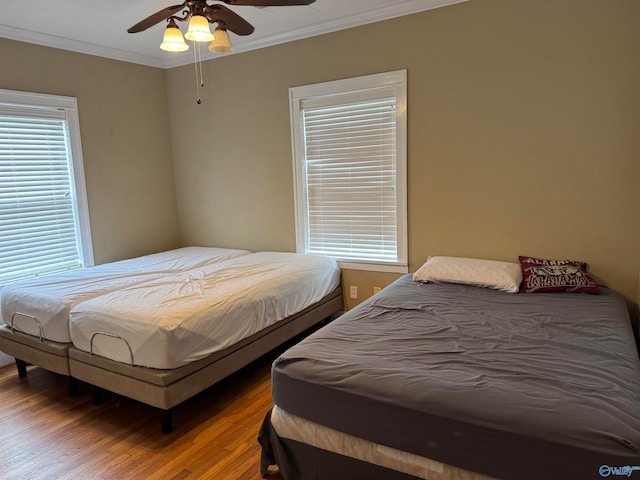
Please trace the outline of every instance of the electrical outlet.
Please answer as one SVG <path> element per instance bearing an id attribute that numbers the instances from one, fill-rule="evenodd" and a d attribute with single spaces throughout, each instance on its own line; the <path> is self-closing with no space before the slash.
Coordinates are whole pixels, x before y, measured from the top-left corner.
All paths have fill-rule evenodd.
<path id="1" fill-rule="evenodd" d="M 373 293 L 374 295 L 380 292 L 381 291 L 381 287 L 378 287 L 374 286 L 373 289 Z"/>
<path id="2" fill-rule="evenodd" d="M 357 299 L 357 286 L 350 286 L 350 298 L 355 299 Z"/>

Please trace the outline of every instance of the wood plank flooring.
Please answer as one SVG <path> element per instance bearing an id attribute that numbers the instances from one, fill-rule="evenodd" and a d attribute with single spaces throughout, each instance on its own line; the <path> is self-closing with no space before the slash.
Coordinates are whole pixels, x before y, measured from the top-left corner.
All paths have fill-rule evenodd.
<path id="1" fill-rule="evenodd" d="M 174 431 L 168 435 L 161 434 L 159 410 L 108 392 L 102 405 L 92 405 L 89 385 L 79 383 L 80 395 L 76 398 L 68 398 L 65 378 L 36 367 L 29 367 L 27 378 L 19 378 L 14 365 L 0 368 L 0 478 L 4 480 L 75 479 L 91 479 L 146 480 L 155 479 L 190 480 L 195 479 L 260 480 L 259 464 L 260 450 L 256 437 L 263 417 L 272 404 L 270 385 L 270 366 L 277 355 L 275 351 L 175 408 L 173 415 Z M 269 479 L 283 480 L 277 473 Z"/>

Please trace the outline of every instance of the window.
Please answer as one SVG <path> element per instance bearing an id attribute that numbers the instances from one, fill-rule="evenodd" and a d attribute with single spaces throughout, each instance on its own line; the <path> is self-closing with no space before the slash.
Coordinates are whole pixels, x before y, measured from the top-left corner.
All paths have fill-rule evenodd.
<path id="1" fill-rule="evenodd" d="M 92 265 L 93 261 L 80 141 L 76 101 L 74 98 L 0 90 L 0 285 L 26 278 Z"/>
<path id="2" fill-rule="evenodd" d="M 406 195 L 406 70 L 398 71 L 319 84 L 290 88 L 290 101 L 295 185 L 297 252 L 324 254 L 336 258 L 344 268 L 399 272 L 407 272 Z"/>

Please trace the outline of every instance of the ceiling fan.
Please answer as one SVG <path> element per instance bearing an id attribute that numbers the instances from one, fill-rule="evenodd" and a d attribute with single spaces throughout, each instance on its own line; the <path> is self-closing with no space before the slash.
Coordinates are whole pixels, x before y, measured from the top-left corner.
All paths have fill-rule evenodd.
<path id="1" fill-rule="evenodd" d="M 197 42 L 213 42 L 208 49 L 217 53 L 225 53 L 232 50 L 231 44 L 227 30 L 243 36 L 253 33 L 254 27 L 242 17 L 220 3 L 214 3 L 210 0 L 187 0 L 180 4 L 167 7 L 151 15 L 128 29 L 129 34 L 143 31 L 165 20 L 168 22 L 161 48 L 170 51 L 182 51 L 188 48 L 175 21 L 185 22 L 189 19 L 189 29 L 185 35 L 187 39 Z M 283 6 L 306 5 L 312 4 L 316 0 L 220 0 L 226 4 L 230 5 L 263 7 L 272 6 Z M 214 35 L 209 31 L 209 24 L 217 23 Z"/>

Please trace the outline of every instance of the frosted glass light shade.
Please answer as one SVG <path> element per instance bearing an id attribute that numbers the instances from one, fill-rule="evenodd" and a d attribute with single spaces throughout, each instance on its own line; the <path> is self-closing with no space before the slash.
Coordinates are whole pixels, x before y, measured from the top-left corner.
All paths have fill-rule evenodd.
<path id="1" fill-rule="evenodd" d="M 211 33 L 208 20 L 204 16 L 198 15 L 193 15 L 189 23 L 189 27 L 185 37 L 189 40 L 197 42 L 208 42 L 214 40 L 214 35 Z"/>
<path id="2" fill-rule="evenodd" d="M 212 52 L 217 53 L 227 53 L 232 52 L 234 48 L 231 42 L 230 37 L 228 33 L 225 29 L 218 27 L 215 31 L 214 38 L 213 42 L 209 45 L 208 49 Z"/>
<path id="3" fill-rule="evenodd" d="M 189 47 L 185 42 L 181 32 L 174 21 L 172 27 L 171 23 L 165 30 L 163 40 L 160 46 L 162 50 L 173 52 L 178 52 L 187 50 Z"/>

